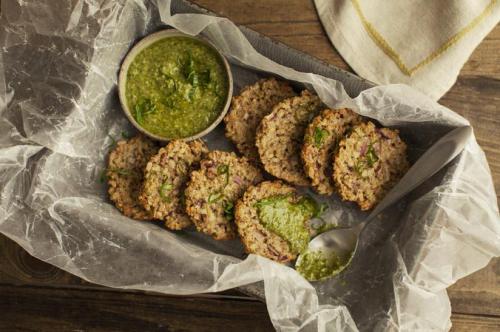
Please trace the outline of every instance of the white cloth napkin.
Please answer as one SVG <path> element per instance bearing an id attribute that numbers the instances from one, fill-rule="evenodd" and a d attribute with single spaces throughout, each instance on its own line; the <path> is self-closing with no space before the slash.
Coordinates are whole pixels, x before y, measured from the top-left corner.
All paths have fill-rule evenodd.
<path id="1" fill-rule="evenodd" d="M 437 100 L 448 91 L 455 82 L 460 70 L 478 44 L 495 26 L 500 20 L 500 1 L 496 0 L 314 0 L 321 21 L 330 39 L 340 54 L 359 75 L 378 84 L 405 83 Z"/>

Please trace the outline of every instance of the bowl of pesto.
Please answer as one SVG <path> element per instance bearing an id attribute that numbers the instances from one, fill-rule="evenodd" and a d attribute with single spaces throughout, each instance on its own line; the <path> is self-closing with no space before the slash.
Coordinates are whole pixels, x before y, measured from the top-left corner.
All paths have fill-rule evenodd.
<path id="1" fill-rule="evenodd" d="M 229 108 L 232 95 L 232 77 L 229 64 L 222 54 L 210 43 L 202 38 L 190 36 L 173 29 L 169 29 L 154 33 L 140 40 L 127 54 L 120 69 L 118 80 L 119 97 L 122 108 L 128 118 L 139 131 L 159 141 L 168 141 L 174 139 L 192 140 L 206 135 L 220 123 Z"/>

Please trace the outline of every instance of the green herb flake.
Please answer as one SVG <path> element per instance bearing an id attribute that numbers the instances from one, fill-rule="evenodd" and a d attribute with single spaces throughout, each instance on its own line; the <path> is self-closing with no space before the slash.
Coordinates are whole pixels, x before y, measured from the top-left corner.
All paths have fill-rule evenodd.
<path id="1" fill-rule="evenodd" d="M 223 208 L 224 210 L 224 214 L 225 218 L 229 221 L 232 221 L 234 218 L 234 205 L 233 203 L 229 201 L 225 201 L 224 204 Z"/>
<path id="2" fill-rule="evenodd" d="M 107 179 L 107 174 L 105 173 L 107 173 L 106 169 L 103 169 L 99 174 L 99 181 L 100 183 L 104 183 Z"/>
<path id="3" fill-rule="evenodd" d="M 187 100 L 189 101 L 193 101 L 194 96 L 195 96 L 196 89 L 197 88 L 193 87 L 186 90 L 187 92 Z"/>
<path id="4" fill-rule="evenodd" d="M 354 168 L 357 174 L 361 176 L 364 170 L 368 168 L 372 168 L 379 159 L 373 147 L 373 143 L 370 143 L 364 158 L 361 158 L 357 160 L 354 166 Z"/>
<path id="5" fill-rule="evenodd" d="M 366 163 L 369 167 L 373 167 L 373 166 L 379 159 L 373 147 L 373 144 L 371 143 L 368 148 L 366 155 Z"/>
<path id="6" fill-rule="evenodd" d="M 185 60 L 182 66 L 182 71 L 186 81 L 194 87 L 198 87 L 207 86 L 210 82 L 210 69 L 197 70 L 197 66 L 191 54 L 192 53 L 188 53 L 187 60 Z"/>
<path id="7" fill-rule="evenodd" d="M 199 85 L 204 87 L 208 85 L 209 85 L 211 79 L 210 70 L 211 69 L 207 69 L 202 71 L 197 74 L 198 78 L 197 79 Z"/>
<path id="8" fill-rule="evenodd" d="M 128 139 L 132 138 L 132 134 L 129 133 L 125 131 L 122 131 L 121 133 L 121 137 L 124 139 Z"/>
<path id="9" fill-rule="evenodd" d="M 194 71 L 191 71 L 188 76 L 187 79 L 188 81 L 193 87 L 197 87 L 199 84 L 199 78 L 198 74 Z"/>
<path id="10" fill-rule="evenodd" d="M 365 168 L 365 164 L 362 160 L 358 160 L 355 164 L 354 166 L 354 170 L 355 170 L 357 174 L 361 176 Z"/>
<path id="11" fill-rule="evenodd" d="M 187 58 L 182 65 L 182 72 L 186 80 L 192 84 L 193 77 L 195 70 L 195 64 L 191 53 L 189 51 L 187 54 Z"/>
<path id="12" fill-rule="evenodd" d="M 217 168 L 217 173 L 218 175 L 227 174 L 229 170 L 229 166 L 225 164 L 220 164 Z"/>
<path id="13" fill-rule="evenodd" d="M 320 218 L 328 208 L 328 204 L 326 203 L 322 203 L 318 205 L 317 206 L 314 217 L 316 218 Z"/>
<path id="14" fill-rule="evenodd" d="M 110 138 L 111 142 L 110 147 L 112 147 L 116 146 L 117 142 L 115 138 L 109 134 L 107 136 Z"/>
<path id="15" fill-rule="evenodd" d="M 142 125 L 144 123 L 143 114 L 141 109 L 139 105 L 140 104 L 136 104 L 135 109 L 135 118 L 138 123 Z"/>
<path id="16" fill-rule="evenodd" d="M 314 141 L 314 145 L 318 148 L 320 148 L 324 142 L 325 138 L 329 136 L 331 134 L 325 129 L 321 129 L 323 128 L 316 127 L 314 131 L 313 137 Z"/>
<path id="17" fill-rule="evenodd" d="M 120 175 L 127 176 L 132 174 L 131 170 L 122 168 L 112 168 L 108 169 L 109 172 L 113 172 L 118 174 Z"/>
<path id="18" fill-rule="evenodd" d="M 225 175 L 225 182 L 224 187 L 226 187 L 228 185 L 229 181 L 229 174 L 230 176 L 229 170 L 229 166 L 225 164 L 219 164 L 217 168 L 217 174 L 220 175 Z"/>
<path id="19" fill-rule="evenodd" d="M 168 192 L 170 192 L 173 188 L 173 184 L 166 182 L 164 182 L 159 188 L 158 192 L 163 201 L 168 202 L 170 201 L 170 197 L 168 196 Z"/>
<path id="20" fill-rule="evenodd" d="M 144 122 L 145 115 L 146 116 L 155 112 L 156 112 L 156 104 L 155 104 L 149 99 L 143 99 L 142 101 L 137 103 L 134 108 L 135 114 L 135 118 L 138 123 L 142 125 Z"/>
<path id="21" fill-rule="evenodd" d="M 210 204 L 215 203 L 219 201 L 223 198 L 223 196 L 222 192 L 214 192 L 216 193 L 211 193 L 208 198 L 208 203 Z"/>

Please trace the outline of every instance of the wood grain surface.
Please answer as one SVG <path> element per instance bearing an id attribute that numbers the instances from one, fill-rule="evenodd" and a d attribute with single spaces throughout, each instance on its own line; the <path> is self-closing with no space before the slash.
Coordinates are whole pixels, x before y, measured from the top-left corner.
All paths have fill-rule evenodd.
<path id="1" fill-rule="evenodd" d="M 0 331 L 219 331 L 223 328 L 229 331 L 271 331 L 272 327 L 264 304 L 234 291 L 216 294 L 182 297 L 116 290 L 93 285 L 32 257 L 6 237 L 0 235 Z M 500 28 L 498 25 L 478 47 L 462 70 L 456 84 L 439 102 L 467 118 L 473 124 L 475 134 L 488 159 L 498 195 L 500 187 Z M 329 42 L 319 22 L 312 1 L 295 0 L 195 0 L 199 5 L 279 41 L 346 70 L 350 69 Z M 448 289 L 452 305 L 453 331 L 500 331 L 500 259 L 495 259 L 485 268 L 458 282 Z"/>

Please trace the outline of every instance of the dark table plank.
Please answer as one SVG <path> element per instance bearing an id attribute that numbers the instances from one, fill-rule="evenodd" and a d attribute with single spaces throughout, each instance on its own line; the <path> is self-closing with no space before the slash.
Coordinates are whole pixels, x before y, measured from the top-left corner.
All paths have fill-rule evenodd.
<path id="1" fill-rule="evenodd" d="M 0 331 L 68 331 L 72 330 L 97 331 L 216 331 L 223 327 L 231 331 L 273 331 L 264 305 L 256 300 L 234 299 L 227 298 L 179 297 L 138 293 L 83 289 L 73 289 L 0 285 Z"/>

